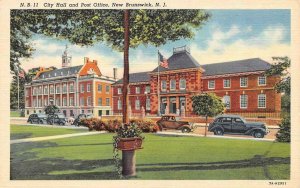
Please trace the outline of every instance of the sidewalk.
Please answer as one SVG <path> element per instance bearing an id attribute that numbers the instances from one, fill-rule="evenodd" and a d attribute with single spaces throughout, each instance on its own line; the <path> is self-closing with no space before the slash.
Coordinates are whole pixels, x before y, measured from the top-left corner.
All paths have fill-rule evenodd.
<path id="1" fill-rule="evenodd" d="M 274 139 L 260 138 L 246 137 L 230 136 L 221 136 L 211 135 L 207 135 L 207 137 L 212 138 L 227 139 L 231 139 L 246 140 L 263 141 L 270 141 L 272 142 L 276 140 Z M 191 133 L 187 133 L 171 132 L 159 132 L 155 133 L 158 135 L 162 135 L 177 136 L 183 136 L 200 137 L 204 137 L 204 135 L 200 134 Z"/>
<path id="2" fill-rule="evenodd" d="M 12 140 L 11 139 L 10 144 L 22 143 L 27 142 L 34 142 L 48 140 L 63 138 L 73 137 L 80 136 L 85 136 L 89 135 L 102 134 L 107 132 L 105 131 L 97 131 L 95 132 L 79 133 L 68 134 L 60 135 L 50 136 L 38 137 L 32 138 L 20 139 Z"/>

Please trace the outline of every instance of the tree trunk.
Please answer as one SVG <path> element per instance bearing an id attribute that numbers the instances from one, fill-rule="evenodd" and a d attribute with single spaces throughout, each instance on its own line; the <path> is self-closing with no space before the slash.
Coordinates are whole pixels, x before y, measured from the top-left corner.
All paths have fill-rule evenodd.
<path id="1" fill-rule="evenodd" d="M 208 117 L 206 115 L 206 119 L 205 130 L 205 138 L 207 135 L 207 125 Z"/>
<path id="2" fill-rule="evenodd" d="M 129 10 L 124 10 L 124 63 L 123 82 L 123 101 L 122 105 L 123 119 L 123 123 L 129 123 L 128 108 L 128 97 L 127 92 L 128 94 L 129 75 L 129 18 L 130 14 Z"/>

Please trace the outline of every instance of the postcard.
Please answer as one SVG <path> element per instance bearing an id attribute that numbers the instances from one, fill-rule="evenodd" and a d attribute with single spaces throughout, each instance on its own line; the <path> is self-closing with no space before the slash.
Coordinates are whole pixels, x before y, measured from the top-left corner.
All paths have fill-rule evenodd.
<path id="1" fill-rule="evenodd" d="M 46 0 L 31 1 L 0 2 L 1 16 L 1 92 L 1 184 L 5 187 L 121 187 L 287 187 L 299 187 L 300 163 L 299 142 L 300 138 L 298 89 L 299 69 L 299 2 L 291 0 L 286 2 L 272 1 L 188 1 L 113 1 L 109 0 L 97 1 L 60 1 Z"/>

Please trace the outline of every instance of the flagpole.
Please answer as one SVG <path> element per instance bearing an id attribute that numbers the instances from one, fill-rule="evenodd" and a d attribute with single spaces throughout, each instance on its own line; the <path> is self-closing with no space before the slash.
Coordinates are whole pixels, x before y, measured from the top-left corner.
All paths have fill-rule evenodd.
<path id="1" fill-rule="evenodd" d="M 159 49 L 158 51 L 158 82 L 157 86 L 158 84 L 157 88 L 158 92 L 157 91 L 158 95 L 158 111 L 157 115 L 160 116 L 161 115 L 160 104 L 160 74 L 159 76 L 160 70 L 159 71 L 160 66 L 160 62 Z"/>

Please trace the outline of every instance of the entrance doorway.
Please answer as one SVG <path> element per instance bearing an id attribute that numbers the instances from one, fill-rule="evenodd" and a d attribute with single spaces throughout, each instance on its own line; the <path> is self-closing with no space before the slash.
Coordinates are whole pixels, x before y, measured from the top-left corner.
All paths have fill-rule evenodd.
<path id="1" fill-rule="evenodd" d="M 169 106 L 170 104 L 169 111 L 170 113 L 175 114 L 176 112 L 177 107 L 176 106 L 176 97 L 170 97 L 169 100 Z"/>

